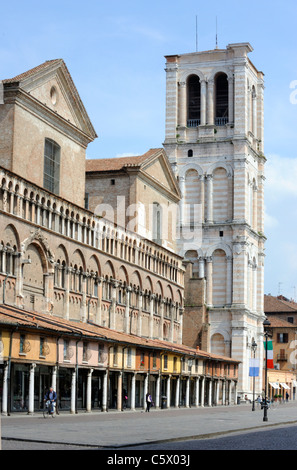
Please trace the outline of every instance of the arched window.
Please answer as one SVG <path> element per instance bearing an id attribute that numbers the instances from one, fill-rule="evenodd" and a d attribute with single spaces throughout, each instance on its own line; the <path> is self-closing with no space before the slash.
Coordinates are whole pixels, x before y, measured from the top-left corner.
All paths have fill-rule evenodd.
<path id="1" fill-rule="evenodd" d="M 53 193 L 59 194 L 60 170 L 60 149 L 59 145 L 50 139 L 45 139 L 44 158 L 44 188 Z"/>
<path id="2" fill-rule="evenodd" d="M 188 157 L 193 157 L 193 150 L 191 149 L 189 150 L 188 151 Z"/>
<path id="3" fill-rule="evenodd" d="M 228 123 L 228 79 L 226 74 L 221 73 L 217 75 L 215 82 L 215 124 L 219 126 Z"/>
<path id="4" fill-rule="evenodd" d="M 187 89 L 188 107 L 187 111 L 188 116 L 187 121 L 187 127 L 197 127 L 200 123 L 200 119 L 201 97 L 200 82 L 199 77 L 195 75 L 191 75 L 188 79 L 187 85 Z"/>

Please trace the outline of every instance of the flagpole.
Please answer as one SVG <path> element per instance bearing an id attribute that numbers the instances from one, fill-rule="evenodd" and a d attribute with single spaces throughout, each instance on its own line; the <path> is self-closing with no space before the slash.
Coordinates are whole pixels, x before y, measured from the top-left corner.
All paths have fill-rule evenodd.
<path id="1" fill-rule="evenodd" d="M 263 421 L 268 421 L 267 412 L 268 405 L 267 402 L 267 362 L 268 342 L 268 334 L 267 327 L 270 326 L 270 322 L 266 318 L 264 322 L 263 321 L 265 340 L 265 389 L 264 394 L 265 392 L 264 403 L 264 412 Z"/>

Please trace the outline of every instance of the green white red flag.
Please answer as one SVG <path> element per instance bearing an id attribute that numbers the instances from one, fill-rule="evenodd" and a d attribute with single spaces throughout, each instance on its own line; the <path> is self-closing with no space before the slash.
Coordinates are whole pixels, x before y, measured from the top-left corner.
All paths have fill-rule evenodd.
<path id="1" fill-rule="evenodd" d="M 267 343 L 267 369 L 274 369 L 273 356 L 273 345 L 272 340 L 268 340 Z M 266 341 L 264 341 L 264 350 L 266 353 Z"/>

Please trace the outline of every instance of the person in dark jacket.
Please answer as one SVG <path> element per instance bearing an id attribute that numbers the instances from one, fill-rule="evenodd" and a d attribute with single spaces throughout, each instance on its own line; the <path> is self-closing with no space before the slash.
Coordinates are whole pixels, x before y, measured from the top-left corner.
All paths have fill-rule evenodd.
<path id="1" fill-rule="evenodd" d="M 150 410 L 151 405 L 152 407 L 152 398 L 150 394 L 148 392 L 146 395 L 146 404 L 147 406 L 146 411 L 149 412 Z"/>
<path id="2" fill-rule="evenodd" d="M 54 407 L 56 403 L 57 397 L 57 395 L 53 388 L 54 387 L 50 387 L 50 388 L 45 395 L 45 399 L 44 397 L 45 402 L 48 401 L 50 402 L 50 413 L 53 414 L 54 412 Z"/>

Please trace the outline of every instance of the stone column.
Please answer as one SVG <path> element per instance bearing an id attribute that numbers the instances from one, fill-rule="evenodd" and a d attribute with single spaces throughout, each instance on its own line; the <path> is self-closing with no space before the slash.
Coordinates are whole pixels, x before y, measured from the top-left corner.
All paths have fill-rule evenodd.
<path id="1" fill-rule="evenodd" d="M 233 76 L 229 76 L 228 79 L 228 118 L 229 124 L 232 124 L 234 121 L 234 80 Z"/>
<path id="2" fill-rule="evenodd" d="M 207 124 L 210 125 L 214 125 L 214 81 L 213 79 L 208 81 L 208 85 L 207 102 Z"/>
<path id="3" fill-rule="evenodd" d="M 196 377 L 195 382 L 195 406 L 198 407 L 199 407 L 199 377 Z"/>
<path id="4" fill-rule="evenodd" d="M 88 371 L 87 380 L 87 393 L 86 408 L 86 412 L 91 412 L 91 402 L 92 384 L 92 377 L 93 369 L 89 369 Z"/>
<path id="5" fill-rule="evenodd" d="M 171 343 L 173 343 L 174 337 L 174 304 L 170 304 L 169 309 L 170 307 L 170 337 L 169 339 Z"/>
<path id="6" fill-rule="evenodd" d="M 170 404 L 171 388 L 171 376 L 170 374 L 167 378 L 167 408 L 170 408 Z"/>
<path id="7" fill-rule="evenodd" d="M 110 316 L 109 322 L 110 326 L 110 329 L 115 329 L 115 326 L 116 328 L 115 321 L 116 308 L 117 290 L 118 284 L 115 280 L 112 284 L 111 302 L 109 314 Z"/>
<path id="8" fill-rule="evenodd" d="M 179 97 L 180 95 L 179 110 L 179 125 L 182 127 L 186 127 L 187 123 L 187 91 L 186 82 L 180 82 L 179 84 L 180 92 Z"/>
<path id="9" fill-rule="evenodd" d="M 57 366 L 53 366 L 52 369 L 52 378 L 51 385 L 56 392 L 57 392 Z"/>
<path id="10" fill-rule="evenodd" d="M 30 365 L 29 378 L 29 397 L 28 410 L 28 414 L 33 414 L 34 412 L 34 376 L 36 364 L 34 363 Z"/>
<path id="11" fill-rule="evenodd" d="M 228 381 L 228 403 L 229 405 L 233 404 L 231 403 L 232 397 L 232 382 L 230 381 Z"/>
<path id="12" fill-rule="evenodd" d="M 184 308 L 180 307 L 179 310 L 179 326 L 178 343 L 181 344 L 182 344 L 183 332 L 183 320 Z"/>
<path id="13" fill-rule="evenodd" d="M 71 407 L 70 412 L 71 414 L 75 414 L 76 410 L 76 371 L 74 368 L 72 372 L 71 391 Z"/>
<path id="14" fill-rule="evenodd" d="M 148 392 L 148 373 L 147 375 L 146 373 L 144 382 L 143 397 L 143 408 L 145 411 L 146 407 L 146 395 Z"/>
<path id="15" fill-rule="evenodd" d="M 155 406 L 156 408 L 160 408 L 160 387 L 161 377 L 159 374 L 156 381 L 156 401 Z"/>
<path id="16" fill-rule="evenodd" d="M 216 382 L 216 392 L 215 405 L 218 405 L 219 404 L 219 400 L 220 384 L 220 380 L 219 378 Z"/>
<path id="17" fill-rule="evenodd" d="M 163 298 L 160 303 L 160 307 L 161 311 L 160 314 L 160 339 L 163 340 L 163 332 L 164 316 L 164 308 L 165 302 Z"/>
<path id="18" fill-rule="evenodd" d="M 206 176 L 207 182 L 207 207 L 206 222 L 211 223 L 213 223 L 213 175 L 208 175 Z"/>
<path id="19" fill-rule="evenodd" d="M 136 383 L 136 373 L 134 373 L 132 374 L 131 387 L 131 411 L 135 411 L 135 395 L 136 391 L 135 387 Z"/>
<path id="20" fill-rule="evenodd" d="M 186 380 L 186 402 L 185 404 L 186 408 L 189 408 L 190 400 L 190 377 L 187 377 Z"/>
<path id="21" fill-rule="evenodd" d="M 201 194 L 200 202 L 201 206 L 201 219 L 200 223 L 203 224 L 205 220 L 205 175 L 199 175 L 200 184 Z"/>
<path id="22" fill-rule="evenodd" d="M 82 276 L 83 276 L 82 283 L 82 296 L 81 319 L 83 323 L 85 323 L 87 319 L 87 300 L 86 293 L 87 275 L 88 275 L 87 273 L 83 273 Z"/>
<path id="23" fill-rule="evenodd" d="M 253 184 L 252 189 L 253 194 L 252 199 L 252 224 L 251 224 L 254 231 L 257 231 L 257 225 L 258 227 L 257 220 L 257 216 L 258 198 L 258 189 L 256 185 L 257 184 Z"/>
<path id="24" fill-rule="evenodd" d="M 255 93 L 253 94 L 252 95 L 252 131 L 255 138 L 257 138 L 257 97 Z"/>
<path id="25" fill-rule="evenodd" d="M 212 296 L 213 286 L 212 282 L 213 272 L 212 257 L 207 257 L 206 260 L 207 265 L 206 263 L 207 274 L 206 279 L 207 277 L 207 291 L 206 295 L 207 303 L 208 306 L 212 306 Z"/>
<path id="26" fill-rule="evenodd" d="M 8 362 L 6 362 L 4 366 L 3 381 L 2 400 L 2 415 L 7 416 L 8 410 L 8 368 L 9 370 Z"/>
<path id="27" fill-rule="evenodd" d="M 106 370 L 103 377 L 103 382 L 102 399 L 102 411 L 105 412 L 107 411 L 107 388 L 108 374 Z"/>
<path id="28" fill-rule="evenodd" d="M 257 290 L 258 286 L 257 281 L 257 266 L 255 263 L 252 268 L 253 287 L 252 307 L 253 311 L 256 311 L 257 309 Z"/>
<path id="29" fill-rule="evenodd" d="M 199 278 L 204 278 L 205 276 L 205 259 L 203 257 L 199 257 L 198 262 L 198 274 Z"/>
<path id="30" fill-rule="evenodd" d="M 201 390 L 201 407 L 204 407 L 205 399 L 205 378 L 203 375 L 202 379 Z"/>
<path id="31" fill-rule="evenodd" d="M 206 82 L 205 80 L 201 80 L 200 82 L 201 86 L 201 119 L 200 124 L 204 126 L 206 125 Z"/>
<path id="32" fill-rule="evenodd" d="M 129 334 L 130 332 L 129 324 L 130 314 L 130 297 L 131 289 L 132 288 L 128 287 L 126 289 L 126 300 L 125 313 L 124 324 L 124 328 L 125 332 Z M 132 311 L 131 314 L 132 316 Z"/>
<path id="33" fill-rule="evenodd" d="M 138 336 L 142 336 L 142 312 L 143 296 L 143 292 L 139 291 L 138 300 L 138 317 L 137 332 Z"/>
<path id="34" fill-rule="evenodd" d="M 117 390 L 117 410 L 122 410 L 122 372 L 118 372 Z M 123 353 L 124 355 L 124 352 Z"/>
<path id="35" fill-rule="evenodd" d="M 176 386 L 175 403 L 175 407 L 178 408 L 179 406 L 179 402 L 180 386 L 180 376 L 178 376 L 176 382 Z"/>
<path id="36" fill-rule="evenodd" d="M 181 195 L 181 199 L 179 204 L 180 220 L 180 227 L 183 226 L 184 222 L 184 210 L 185 190 L 185 178 L 184 176 L 180 176 L 179 179 L 179 184 Z M 177 232 L 180 232 L 180 228 L 179 231 Z"/>
<path id="37" fill-rule="evenodd" d="M 223 379 L 222 388 L 222 405 L 226 405 L 226 379 Z"/>
<path id="38" fill-rule="evenodd" d="M 232 303 L 232 290 L 233 285 L 232 280 L 233 264 L 233 260 L 232 256 L 227 256 L 227 280 L 226 278 L 227 284 L 227 305 L 231 305 Z"/>
<path id="39" fill-rule="evenodd" d="M 208 406 L 212 407 L 213 406 L 212 399 L 212 392 L 213 382 L 211 378 L 209 381 L 209 387 L 208 402 Z"/>
<path id="40" fill-rule="evenodd" d="M 151 294 L 149 299 L 150 303 L 150 308 L 149 325 L 149 338 L 151 339 L 153 338 L 153 334 L 154 318 L 154 303 L 155 295 Z"/>

